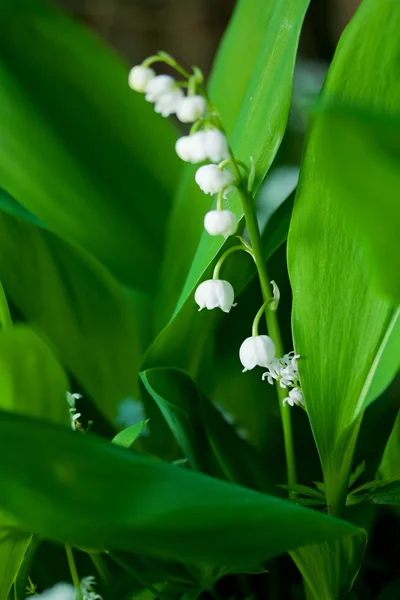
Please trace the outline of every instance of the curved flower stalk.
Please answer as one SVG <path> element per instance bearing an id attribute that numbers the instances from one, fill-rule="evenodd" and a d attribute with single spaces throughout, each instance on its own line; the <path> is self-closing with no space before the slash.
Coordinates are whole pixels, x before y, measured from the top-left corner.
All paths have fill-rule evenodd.
<path id="1" fill-rule="evenodd" d="M 222 235 L 226 238 L 236 233 L 238 225 L 238 216 L 224 207 L 224 202 L 232 191 L 236 190 L 239 194 L 250 240 L 250 245 L 239 237 L 240 244 L 229 249 L 221 256 L 214 270 L 213 279 L 201 283 L 195 293 L 195 300 L 199 306 L 199 310 L 219 308 L 228 313 L 234 305 L 234 290 L 229 282 L 219 279 L 219 271 L 224 260 L 233 252 L 240 249 L 249 253 L 255 261 L 260 282 L 264 303 L 254 319 L 252 335 L 241 344 L 239 356 L 245 371 L 261 366 L 267 369 L 262 378 L 276 384 L 279 399 L 287 464 L 288 483 L 291 487 L 296 482 L 295 462 L 289 406 L 304 406 L 304 400 L 300 385 L 297 363 L 299 356 L 292 353 L 284 354 L 276 312 L 279 301 L 279 291 L 275 283 L 269 280 L 260 233 L 254 207 L 255 164 L 250 157 L 250 166 L 236 159 L 227 141 L 222 123 L 216 108 L 210 101 L 203 85 L 203 75 L 196 66 L 189 73 L 168 54 L 162 52 L 148 58 L 141 65 L 133 67 L 129 75 L 129 84 L 135 90 L 144 93 L 147 101 L 154 103 L 155 110 L 165 116 L 173 114 L 184 123 L 193 123 L 189 134 L 178 139 L 175 148 L 178 155 L 183 161 L 195 164 L 210 161 L 196 171 L 195 180 L 204 194 L 217 195 L 216 208 L 205 214 L 204 226 L 209 235 Z M 168 75 L 155 75 L 150 66 L 157 62 L 165 63 L 172 67 L 183 78 L 178 81 Z M 258 335 L 258 322 L 265 313 L 269 335 Z M 187 88 L 187 96 L 182 92 Z"/>

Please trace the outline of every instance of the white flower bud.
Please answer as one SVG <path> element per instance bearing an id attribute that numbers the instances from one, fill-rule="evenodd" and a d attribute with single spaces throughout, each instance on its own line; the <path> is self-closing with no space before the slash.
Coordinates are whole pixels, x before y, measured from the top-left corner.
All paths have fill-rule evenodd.
<path id="1" fill-rule="evenodd" d="M 175 88 L 176 84 L 175 80 L 171 76 L 165 75 L 159 75 L 150 80 L 146 88 L 146 92 L 145 99 L 149 102 L 156 102 L 160 97 L 169 92 Z"/>
<path id="2" fill-rule="evenodd" d="M 167 117 L 175 113 L 178 109 L 183 98 L 183 91 L 179 88 L 172 88 L 171 90 L 159 96 L 155 102 L 154 109 L 155 107 L 155 112 L 160 113 L 163 117 Z"/>
<path id="3" fill-rule="evenodd" d="M 259 335 L 257 336 L 252 336 L 245 339 L 240 348 L 239 353 L 240 361 L 244 367 L 243 372 L 250 370 L 258 366 L 267 367 L 275 357 L 276 351 L 273 340 L 268 335 Z"/>
<path id="4" fill-rule="evenodd" d="M 219 131 L 214 129 L 204 131 L 204 137 L 205 151 L 206 155 L 210 161 L 214 163 L 218 163 L 223 160 L 229 157 L 228 144 L 225 136 Z"/>
<path id="5" fill-rule="evenodd" d="M 229 172 L 225 170 L 221 170 L 215 165 L 205 165 L 198 169 L 195 175 L 196 182 L 204 193 L 212 195 L 218 193 L 226 186 L 230 186 L 234 181 L 233 175 Z M 232 188 L 230 187 L 224 191 L 223 197 L 225 198 Z"/>
<path id="6" fill-rule="evenodd" d="M 200 284 L 195 293 L 195 301 L 199 306 L 199 310 L 206 308 L 209 310 L 219 307 L 224 312 L 229 313 L 234 303 L 234 291 L 232 286 L 228 281 L 222 280 L 207 280 Z"/>
<path id="7" fill-rule="evenodd" d="M 204 138 L 205 132 L 200 131 L 191 135 L 182 137 L 177 140 L 175 148 L 178 155 L 183 161 L 194 163 L 198 163 L 206 160 L 207 156 L 205 152 Z"/>
<path id="8" fill-rule="evenodd" d="M 177 111 L 177 117 L 181 122 L 186 123 L 192 123 L 203 117 L 205 113 L 206 109 L 206 101 L 204 97 L 199 95 L 192 96 L 188 96 L 183 99 Z"/>
<path id="9" fill-rule="evenodd" d="M 289 397 L 288 397 L 283 400 L 283 404 L 287 403 L 288 405 L 292 407 L 295 405 L 299 405 L 304 406 L 304 397 L 302 392 L 299 388 L 295 387 L 289 391 Z"/>
<path id="10" fill-rule="evenodd" d="M 151 80 L 155 78 L 156 75 L 153 69 L 139 65 L 133 67 L 130 71 L 128 77 L 128 84 L 134 91 L 139 92 L 145 92 L 148 85 Z"/>
<path id="11" fill-rule="evenodd" d="M 238 224 L 238 220 L 235 214 L 229 210 L 212 210 L 205 215 L 204 224 L 205 229 L 210 235 L 215 236 L 221 235 L 226 238 L 232 235 L 236 232 Z"/>

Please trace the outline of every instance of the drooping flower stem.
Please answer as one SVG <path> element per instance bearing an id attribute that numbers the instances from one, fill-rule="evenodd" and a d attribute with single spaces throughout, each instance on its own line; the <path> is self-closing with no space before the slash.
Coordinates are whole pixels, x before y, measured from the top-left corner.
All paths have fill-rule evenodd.
<path id="1" fill-rule="evenodd" d="M 253 199 L 242 178 L 234 157 L 230 150 L 231 166 L 235 177 L 239 183 L 238 188 L 240 195 L 247 228 L 253 252 L 253 256 L 256 266 L 259 278 L 264 303 L 267 303 L 273 299 L 273 292 L 271 286 L 262 244 L 261 236 L 257 221 Z M 289 487 L 296 483 L 296 471 L 293 438 L 291 420 L 290 408 L 284 405 L 283 401 L 286 395 L 286 391 L 280 387 L 278 381 L 276 387 L 279 401 L 279 405 L 283 431 L 287 470 L 287 479 Z M 283 356 L 284 353 L 279 324 L 276 310 L 265 310 L 268 333 L 275 345 L 278 356 Z M 295 494 L 289 490 L 289 497 L 293 498 Z"/>
<path id="2" fill-rule="evenodd" d="M 3 331 L 11 330 L 13 327 L 13 325 L 6 297 L 1 281 L 0 282 L 0 326 Z"/>
<path id="3" fill-rule="evenodd" d="M 71 575 L 72 580 L 76 593 L 77 600 L 83 600 L 79 577 L 78 574 L 74 558 L 72 548 L 70 545 L 66 544 L 65 547 L 68 563 Z"/>

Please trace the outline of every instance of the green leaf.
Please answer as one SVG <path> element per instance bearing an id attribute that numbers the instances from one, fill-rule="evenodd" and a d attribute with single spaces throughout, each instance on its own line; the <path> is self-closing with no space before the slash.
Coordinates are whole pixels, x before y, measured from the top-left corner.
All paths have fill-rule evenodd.
<path id="1" fill-rule="evenodd" d="M 374 504 L 395 505 L 400 505 L 400 478 L 395 479 L 395 480 L 379 485 L 379 487 L 371 493 L 368 499 Z"/>
<path id="2" fill-rule="evenodd" d="M 9 414 L 1 414 L 0 426 L 0 506 L 13 514 L 26 529 L 43 537 L 84 547 L 119 549 L 189 562 L 231 566 L 244 564 L 257 566 L 267 558 L 301 546 L 337 539 L 360 531 L 351 524 L 267 495 L 173 466 L 163 462 L 142 457 L 91 435 L 79 435 L 65 429 Z"/>
<path id="3" fill-rule="evenodd" d="M 368 266 L 345 220 L 333 183 L 333 175 L 324 157 L 330 144 L 321 125 L 321 116 L 317 115 L 311 124 L 288 239 L 288 262 L 293 294 L 293 330 L 296 352 L 300 354 L 299 369 L 308 413 L 324 471 L 327 501 L 333 510 L 344 504 L 354 447 L 364 409 L 385 389 L 395 375 L 399 354 L 393 351 L 400 343 L 399 313 L 393 303 L 377 296 L 371 285 Z M 395 33 L 400 25 L 400 6 L 391 0 L 380 2 L 365 0 L 343 35 L 324 87 L 323 102 L 340 96 L 345 104 L 358 101 L 389 114 L 396 110 L 400 97 L 400 82 L 397 76 L 398 62 L 398 41 Z"/>
<path id="4" fill-rule="evenodd" d="M 134 424 L 121 431 L 112 439 L 112 443 L 125 448 L 130 448 L 133 444 L 142 434 L 149 420 L 145 420 Z"/>
<path id="5" fill-rule="evenodd" d="M 236 157 L 248 164 L 250 155 L 254 158 L 256 169 L 256 189 L 260 185 L 272 163 L 284 134 L 289 110 L 293 73 L 298 41 L 305 13 L 310 0 L 278 0 L 270 3 L 259 0 L 240 0 L 218 53 L 209 86 L 210 95 L 227 127 L 228 137 Z M 203 217 L 210 207 L 210 203 L 194 182 L 195 167 L 188 166 L 183 174 L 169 225 L 166 256 L 162 272 L 161 286 L 158 298 L 158 324 L 163 325 L 182 308 L 224 244 L 222 238 L 213 238 L 203 231 Z M 233 194 L 225 205 L 239 217 L 243 216 L 238 194 Z"/>
<path id="6" fill-rule="evenodd" d="M 400 271 L 400 254 L 398 250 L 398 224 L 400 220 L 400 204 L 397 200 L 400 196 L 400 113 L 394 118 L 363 112 L 362 105 L 345 108 L 333 106 L 325 108 L 321 126 L 329 142 L 325 158 L 332 171 L 332 184 L 337 191 L 336 198 L 353 234 L 364 251 L 376 283 L 388 297 L 400 302 L 400 277 L 393 275 Z"/>
<path id="7" fill-rule="evenodd" d="M 10 331 L 1 331 L 0 336 L 0 387 L 2 391 L 0 399 L 0 409 L 44 419 L 58 423 L 69 425 L 70 421 L 66 397 L 67 387 L 67 380 L 65 374 L 48 345 L 33 329 L 24 325 L 18 325 Z"/>
<path id="8" fill-rule="evenodd" d="M 303 577 L 312 599 L 336 600 L 341 597 L 345 597 L 350 589 L 358 573 L 364 553 L 367 541 L 367 537 L 365 531 L 361 531 L 356 534 L 336 541 L 300 549 L 290 553 Z"/>
<path id="9" fill-rule="evenodd" d="M 135 393 L 137 384 L 136 379 L 140 355 L 138 327 L 133 320 L 130 305 L 112 276 L 88 253 L 61 240 L 58 236 L 5 214 L 0 214 L 0 235 L 2 242 L 2 251 L 0 255 L 0 277 L 10 298 L 27 320 L 41 328 L 53 343 L 61 360 L 99 407 L 110 418 L 115 418 L 117 402 Z"/>
<path id="10" fill-rule="evenodd" d="M 355 469 L 349 478 L 349 488 L 351 488 L 356 482 L 364 472 L 366 468 L 366 462 L 362 461 Z"/>
<path id="11" fill-rule="evenodd" d="M 45 341 L 33 329 L 20 325 L 9 331 L 0 331 L 0 405 L 1 409 L 68 425 L 70 421 L 66 399 L 67 381 L 64 373 Z M 21 531 L 8 512 L 0 511 L 0 600 L 7 600 L 8 594 L 30 544 L 31 536 Z M 8 460 L 5 455 L 3 460 Z"/>
<path id="12" fill-rule="evenodd" d="M 75 241 L 92 253 L 123 281 L 143 289 L 154 288 L 164 236 L 164 224 L 170 208 L 179 168 L 174 149 L 176 134 L 170 124 L 155 114 L 151 106 L 129 89 L 127 82 L 128 68 L 96 38 L 49 5 L 36 0 L 5 0 L 1 3 L 0 19 L 7 34 L 0 39 L 0 84 L 2 92 L 0 115 L 2 133 L 0 143 L 0 176 L 3 187 L 51 229 L 62 236 Z"/>
<path id="13" fill-rule="evenodd" d="M 0 511 L 0 600 L 7 600 L 15 578 L 22 563 L 26 552 L 29 547 L 31 536 L 21 532 L 16 528 L 10 526 L 10 518 Z"/>
<path id="14" fill-rule="evenodd" d="M 385 448 L 380 466 L 379 467 L 379 474 L 385 478 L 400 477 L 400 412 L 399 410 L 394 424 Z"/>
<path id="15" fill-rule="evenodd" d="M 157 404 L 191 467 L 202 472 L 253 488 L 265 491 L 267 487 L 266 472 L 264 463 L 257 451 L 237 435 L 231 425 L 227 423 L 221 414 L 207 398 L 197 388 L 189 376 L 181 371 L 174 369 L 157 368 L 148 370 L 139 375 L 146 389 Z"/>

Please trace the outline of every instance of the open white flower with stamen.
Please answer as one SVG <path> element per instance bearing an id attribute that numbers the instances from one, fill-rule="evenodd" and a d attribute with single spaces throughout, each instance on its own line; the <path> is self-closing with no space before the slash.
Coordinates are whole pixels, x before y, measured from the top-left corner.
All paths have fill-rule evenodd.
<path id="1" fill-rule="evenodd" d="M 226 138 L 224 134 L 218 130 L 214 129 L 204 131 L 204 138 L 205 152 L 207 157 L 210 161 L 214 163 L 218 163 L 223 160 L 229 158 L 228 144 Z"/>
<path id="2" fill-rule="evenodd" d="M 289 395 L 287 398 L 283 399 L 283 404 L 290 404 L 288 405 L 292 407 L 295 405 L 299 405 L 304 406 L 304 397 L 302 391 L 297 387 L 295 387 L 289 391 Z"/>
<path id="3" fill-rule="evenodd" d="M 239 352 L 240 361 L 244 367 L 243 372 L 245 372 L 259 366 L 267 368 L 275 356 L 276 351 L 274 342 L 268 335 L 258 335 L 246 338 L 241 345 Z"/>
<path id="4" fill-rule="evenodd" d="M 186 162 L 197 163 L 202 162 L 208 158 L 206 154 L 204 140 L 205 132 L 199 131 L 191 135 L 180 137 L 177 141 L 175 147 L 178 156 Z"/>
<path id="5" fill-rule="evenodd" d="M 205 215 L 204 224 L 205 229 L 210 235 L 215 236 L 221 235 L 226 238 L 232 235 L 236 232 L 238 225 L 238 220 L 235 214 L 229 210 L 212 210 Z"/>
<path id="6" fill-rule="evenodd" d="M 181 122 L 186 123 L 192 123 L 200 119 L 204 116 L 206 109 L 206 101 L 204 97 L 199 95 L 194 95 L 185 97 L 181 102 L 176 112 L 178 118 Z"/>
<path id="7" fill-rule="evenodd" d="M 197 171 L 195 177 L 196 182 L 204 193 L 212 195 L 217 194 L 225 188 L 223 196 L 225 198 L 232 189 L 232 185 L 234 182 L 234 176 L 228 171 L 219 169 L 218 166 L 209 164 L 201 167 Z"/>
<path id="8" fill-rule="evenodd" d="M 43 600 L 76 600 L 76 592 L 74 586 L 70 584 L 60 582 L 53 586 L 53 587 L 46 590 L 37 596 L 38 597 Z M 32 598 L 32 595 L 27 598 Z"/>
<path id="9" fill-rule="evenodd" d="M 165 94 L 170 92 L 176 88 L 176 82 L 174 78 L 168 75 L 158 75 L 151 80 L 147 85 L 146 90 L 145 99 L 149 102 L 155 102 Z"/>
<path id="10" fill-rule="evenodd" d="M 131 88 L 132 89 L 137 92 L 145 92 L 150 81 L 156 77 L 154 70 L 148 67 L 145 67 L 141 65 L 137 65 L 132 68 L 129 73 L 128 78 L 128 83 Z"/>
<path id="11" fill-rule="evenodd" d="M 95 576 L 88 576 L 81 579 L 80 583 L 83 600 L 102 600 L 102 597 L 98 593 L 93 590 L 93 588 L 96 584 Z"/>
<path id="12" fill-rule="evenodd" d="M 211 310 L 215 308 L 221 308 L 222 311 L 229 313 L 234 303 L 234 290 L 232 286 L 228 281 L 216 279 L 210 279 L 212 280 L 207 280 L 201 283 L 196 290 L 195 295 L 195 300 L 198 305 L 200 311 L 204 308 Z"/>

